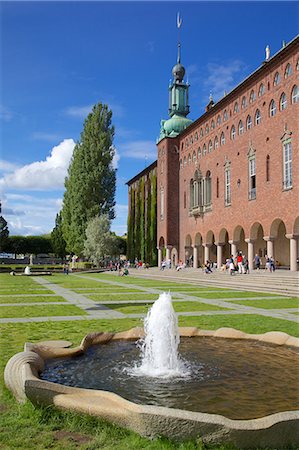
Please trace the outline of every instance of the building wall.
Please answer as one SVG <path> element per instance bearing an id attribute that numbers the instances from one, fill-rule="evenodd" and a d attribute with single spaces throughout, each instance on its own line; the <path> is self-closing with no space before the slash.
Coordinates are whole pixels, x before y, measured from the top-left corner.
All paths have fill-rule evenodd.
<path id="1" fill-rule="evenodd" d="M 194 253 L 196 245 L 198 258 L 201 264 L 205 258 L 202 244 L 210 244 L 208 255 L 212 259 L 217 260 L 217 250 L 215 244 L 222 244 L 222 261 L 232 249 L 248 252 L 248 239 L 252 240 L 254 253 L 259 252 L 263 256 L 272 251 L 279 264 L 290 265 L 290 237 L 296 239 L 296 251 L 298 256 L 299 218 L 299 138 L 298 134 L 299 112 L 299 102 L 292 103 L 291 95 L 295 84 L 299 89 L 298 38 L 296 43 L 280 53 L 244 82 L 190 126 L 176 139 L 163 139 L 158 145 L 158 247 L 164 240 L 166 247 L 169 243 L 176 248 L 179 258 L 184 260 Z M 190 182 L 193 178 L 196 170 L 200 171 L 203 177 L 210 171 L 211 183 L 211 207 L 197 215 L 190 213 Z M 283 141 L 291 138 L 292 150 L 292 188 L 286 189 L 283 185 Z M 256 198 L 249 199 L 249 152 L 256 157 Z M 225 201 L 225 168 L 229 163 L 231 171 L 231 204 L 226 206 Z M 160 202 L 159 186 L 163 184 L 166 194 L 164 201 L 166 213 L 162 221 L 159 215 Z M 276 115 L 271 118 L 269 112 L 270 104 L 273 99 L 276 103 Z M 286 94 L 287 104 L 285 110 L 280 110 L 280 100 L 283 93 Z M 246 121 L 249 114 L 253 120 L 251 129 L 246 130 Z M 274 79 L 276 73 L 280 74 L 280 82 L 275 86 Z M 260 113 L 260 123 L 256 125 L 255 120 L 257 109 Z M 286 77 L 286 68 L 289 63 L 293 72 Z M 240 119 L 243 123 L 243 133 L 239 134 L 238 130 Z M 236 130 L 235 139 L 232 139 L 231 132 L 233 125 Z M 225 144 L 221 144 L 220 139 L 222 131 L 225 136 Z M 259 95 L 261 84 L 264 84 L 264 93 Z M 180 152 L 176 154 L 171 149 L 177 146 Z M 180 167 L 177 179 L 176 174 L 176 164 Z M 246 106 L 242 105 L 242 98 L 246 98 Z M 215 148 L 215 138 L 218 139 L 218 148 Z M 207 154 L 202 153 L 205 144 Z M 273 244 L 267 245 L 267 237 Z M 228 119 L 223 119 L 226 110 Z M 221 123 L 216 121 L 220 115 Z M 253 91 L 256 98 L 251 98 Z M 161 174 L 161 166 L 165 168 Z"/>

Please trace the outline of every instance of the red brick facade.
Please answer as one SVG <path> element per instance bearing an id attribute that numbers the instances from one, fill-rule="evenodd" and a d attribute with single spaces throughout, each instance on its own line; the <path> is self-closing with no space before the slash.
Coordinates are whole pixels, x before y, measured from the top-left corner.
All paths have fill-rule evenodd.
<path id="1" fill-rule="evenodd" d="M 254 254 L 273 256 L 279 264 L 297 270 L 299 230 L 299 69 L 298 55 L 299 38 L 296 38 L 271 58 L 227 95 L 213 106 L 175 138 L 164 138 L 158 144 L 157 185 L 157 241 L 161 260 L 162 249 L 166 247 L 166 257 L 176 262 L 180 259 L 184 261 L 192 256 L 195 268 L 209 259 L 221 265 L 229 255 L 241 250 L 247 255 L 251 267 Z"/>

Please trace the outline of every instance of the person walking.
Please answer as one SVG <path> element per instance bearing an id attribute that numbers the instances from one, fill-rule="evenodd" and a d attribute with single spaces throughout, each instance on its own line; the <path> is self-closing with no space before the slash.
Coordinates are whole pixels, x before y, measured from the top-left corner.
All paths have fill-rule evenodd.
<path id="1" fill-rule="evenodd" d="M 255 269 L 259 271 L 260 270 L 261 262 L 260 256 L 257 254 L 256 254 L 253 261 L 254 263 Z"/>
<path id="2" fill-rule="evenodd" d="M 241 274 L 243 273 L 243 268 L 242 264 L 243 260 L 242 252 L 240 251 L 237 256 L 237 263 L 238 269 L 238 273 Z"/>

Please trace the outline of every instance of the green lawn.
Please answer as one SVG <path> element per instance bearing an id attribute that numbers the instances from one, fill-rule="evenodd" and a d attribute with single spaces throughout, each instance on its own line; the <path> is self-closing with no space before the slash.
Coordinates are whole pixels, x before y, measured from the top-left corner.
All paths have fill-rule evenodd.
<path id="1" fill-rule="evenodd" d="M 80 293 L 84 295 L 87 293 L 96 293 L 100 294 L 111 293 L 120 293 L 125 292 L 123 293 L 130 292 L 145 292 L 142 290 L 128 287 L 110 286 L 109 287 L 105 286 L 103 287 L 97 287 L 73 288 L 71 289 L 75 292 Z"/>
<path id="2" fill-rule="evenodd" d="M 20 288 L 10 288 L 12 289 L 6 288 L 0 288 L 0 297 L 6 295 L 11 295 L 34 294 L 41 294 L 39 295 L 48 294 L 52 294 L 53 292 L 45 288 L 38 288 L 40 287 L 32 288 L 24 287 L 23 290 L 20 286 Z"/>
<path id="3" fill-rule="evenodd" d="M 14 295 L 16 296 L 0 296 L 0 304 L 11 303 L 32 303 L 36 302 L 40 303 L 55 302 L 64 302 L 66 301 L 63 297 L 54 295 L 48 296 L 36 295 L 38 296 L 20 296 Z"/>
<path id="4" fill-rule="evenodd" d="M 64 450 L 98 450 L 136 450 L 233 450 L 234 446 L 202 445 L 199 440 L 187 443 L 174 443 L 166 439 L 147 440 L 129 431 L 99 419 L 82 415 L 59 411 L 54 408 L 33 407 L 30 403 L 19 405 L 11 394 L 3 386 L 3 371 L 8 359 L 18 352 L 23 351 L 24 342 L 36 342 L 52 339 L 66 339 L 72 341 L 74 346 L 78 345 L 87 333 L 95 331 L 120 331 L 129 329 L 135 326 L 142 326 L 142 319 L 86 320 L 17 323 L 0 324 L 0 446 L 1 450 L 41 450 L 45 449 Z M 299 338 L 299 326 L 295 322 L 279 319 L 274 319 L 258 315 L 237 314 L 228 315 L 180 316 L 179 320 L 180 326 L 196 326 L 203 329 L 212 330 L 222 327 L 232 327 L 250 333 L 263 333 L 267 331 L 282 331 Z M 14 277 L 0 273 L 0 283 L 3 294 L 14 293 L 16 297 L 9 297 L 14 302 L 18 299 L 25 302 L 42 298 L 44 293 L 52 291 L 41 291 L 39 286 L 32 278 Z M 118 295 L 118 301 L 129 296 L 119 294 L 118 288 L 107 283 L 84 279 L 74 276 L 55 275 L 44 279 L 77 291 L 85 295 L 79 288 L 87 289 L 98 301 L 101 294 Z M 27 317 L 73 315 L 84 315 L 84 311 L 72 305 L 56 305 L 50 306 L 45 304 L 29 307 L 20 305 L 19 307 L 0 307 L 0 311 L 9 313 L 9 317 Z M 180 283 L 161 283 L 156 280 L 142 280 L 138 278 L 121 278 L 114 275 L 87 274 L 95 279 L 105 276 L 108 280 L 120 282 L 131 291 L 130 284 L 155 288 L 173 292 L 183 290 L 193 295 L 194 286 Z M 174 301 L 174 308 L 178 311 L 200 311 L 219 310 L 223 308 L 198 302 L 186 301 Z M 150 306 L 150 301 L 147 306 L 143 304 L 126 305 L 121 304 L 106 305 L 110 308 L 121 307 L 145 308 L 145 313 Z M 213 288 L 196 286 L 196 294 L 203 297 L 202 290 L 210 291 L 212 298 L 218 298 L 218 292 L 212 293 Z M 259 305 L 263 302 L 289 301 L 291 299 L 278 299 L 253 300 Z M 226 294 L 232 294 L 221 289 L 219 292 L 220 298 L 235 298 Z M 19 297 L 23 293 L 34 293 L 36 290 L 40 297 Z M 145 299 L 145 295 L 154 295 L 157 299 L 157 294 L 135 293 L 134 298 Z M 44 297 L 46 301 L 53 301 L 61 297 Z M 240 297 L 240 291 L 234 291 L 235 297 Z M 249 305 L 248 300 L 243 303 Z M 245 297 L 250 296 L 244 292 Z M 254 296 L 260 295 L 254 292 Z"/>
<path id="5" fill-rule="evenodd" d="M 63 316 L 67 316 L 86 315 L 87 313 L 83 310 L 75 306 L 71 305 L 45 305 L 27 306 L 0 306 L 0 318 L 13 318 L 46 317 Z"/>
<path id="6" fill-rule="evenodd" d="M 241 305 L 252 306 L 257 308 L 270 309 L 274 309 L 295 308 L 299 308 L 299 299 L 298 297 L 295 297 L 291 298 L 285 298 L 254 300 L 248 300 L 232 301 L 232 303 L 236 303 Z"/>
<path id="7" fill-rule="evenodd" d="M 118 301 L 122 300 L 126 301 L 141 300 L 152 300 L 154 301 L 158 299 L 159 295 L 157 294 L 149 294 L 141 292 L 142 293 L 136 294 L 130 294 L 132 293 L 124 294 L 119 295 L 118 293 L 104 294 L 85 294 L 85 296 L 93 300 L 98 302 L 113 301 Z"/>
<path id="8" fill-rule="evenodd" d="M 188 301 L 189 302 L 174 302 L 173 305 L 175 311 L 178 312 L 207 311 L 228 310 L 228 308 L 219 307 L 215 305 L 211 305 L 204 303 Z M 103 304 L 111 309 L 116 310 L 125 314 L 146 314 L 152 305 L 150 304 Z"/>
<path id="9" fill-rule="evenodd" d="M 279 296 L 279 295 L 268 293 L 264 293 L 245 291 L 240 291 L 220 292 L 222 293 L 214 292 L 203 292 L 203 293 L 194 291 L 194 292 L 191 294 L 197 297 L 205 298 L 210 299 L 223 299 L 250 297 L 268 297 L 268 296 L 272 297 Z"/>

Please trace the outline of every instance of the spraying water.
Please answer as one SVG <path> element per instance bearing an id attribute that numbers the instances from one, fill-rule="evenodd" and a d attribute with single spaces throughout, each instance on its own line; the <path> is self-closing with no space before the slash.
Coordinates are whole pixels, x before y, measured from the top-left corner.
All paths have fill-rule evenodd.
<path id="1" fill-rule="evenodd" d="M 141 343 L 141 365 L 137 366 L 133 369 L 133 374 L 154 377 L 163 377 L 184 376 L 189 375 L 189 372 L 179 355 L 178 348 L 180 340 L 177 316 L 173 308 L 170 293 L 163 292 L 155 302 L 145 318 L 144 323 L 145 336 Z"/>

